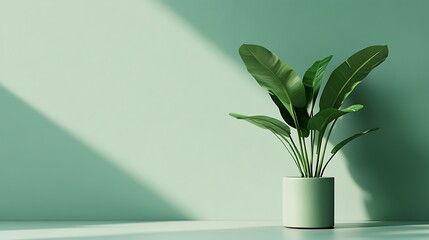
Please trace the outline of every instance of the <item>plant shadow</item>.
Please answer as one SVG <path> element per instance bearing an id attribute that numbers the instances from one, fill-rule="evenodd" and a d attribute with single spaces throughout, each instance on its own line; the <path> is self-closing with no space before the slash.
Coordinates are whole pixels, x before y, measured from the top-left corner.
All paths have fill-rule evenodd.
<path id="1" fill-rule="evenodd" d="M 379 131 L 363 140 L 354 142 L 352 147 L 345 148 L 344 152 L 347 166 L 351 175 L 355 181 L 367 194 L 365 201 L 366 208 L 371 220 L 382 220 L 421 221 L 429 219 L 429 192 L 426 187 L 429 180 L 427 172 L 429 168 L 429 153 L 424 147 L 427 137 L 419 131 L 421 119 L 410 120 L 411 115 L 405 116 L 403 111 L 398 111 L 399 105 L 391 104 L 396 102 L 396 96 L 391 95 L 389 90 L 377 91 L 375 87 L 353 93 L 353 102 L 363 103 L 367 109 L 356 115 L 356 127 L 362 130 L 377 126 L 382 127 Z M 416 124 L 409 125 L 411 121 Z"/>
<path id="2" fill-rule="evenodd" d="M 392 227 L 399 226 L 397 227 L 404 226 L 411 226 L 428 225 L 429 223 L 429 222 L 425 221 L 396 221 L 369 221 L 365 222 L 360 222 L 340 223 L 336 223 L 335 225 L 335 229 L 354 229 L 363 228 Z"/>
<path id="3" fill-rule="evenodd" d="M 93 150 L 56 124 L 42 115 L 0 85 L 0 185 L 1 193 L 0 202 L 0 220 L 25 220 L 29 221 L 40 220 L 125 221 L 143 221 L 186 220 L 188 216 L 149 187 L 133 178 L 112 164 L 110 160 L 101 154 Z M 0 230 L 13 228 L 13 224 L 2 224 Z"/>

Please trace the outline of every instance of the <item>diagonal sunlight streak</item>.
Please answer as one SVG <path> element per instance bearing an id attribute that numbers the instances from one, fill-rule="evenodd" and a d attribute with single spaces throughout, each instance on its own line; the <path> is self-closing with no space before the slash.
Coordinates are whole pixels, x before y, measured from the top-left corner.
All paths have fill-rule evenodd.
<path id="1" fill-rule="evenodd" d="M 110 163 L 109 158 L 93 149 L 33 109 L 4 88 L 0 87 L 0 144 L 0 187 L 3 193 L 0 203 L 0 220 L 147 220 L 183 220 L 191 218 L 139 179 L 135 179 Z M 0 230 L 15 229 L 15 226 L 2 223 Z M 37 227 L 37 223 L 31 225 Z M 25 224 L 19 225 L 25 227 Z"/>
<path id="2" fill-rule="evenodd" d="M 203 99 L 224 94 L 225 85 L 242 86 L 239 82 L 221 83 L 216 79 L 223 78 L 241 79 L 245 75 L 235 67 L 233 63 L 182 21 L 154 1 L 135 1 L 107 3 L 103 1 L 60 2 L 52 1 L 35 2 L 25 1 L 29 9 L 21 9 L 21 4 L 12 1 L 1 3 L 2 36 L 3 52 L 0 60 L 2 85 L 32 107 L 96 152 L 101 154 L 114 165 L 132 177 L 156 190 L 164 197 L 173 201 L 177 207 L 192 215 L 204 216 L 228 217 L 228 211 L 218 211 L 228 204 L 239 205 L 241 195 L 236 186 L 224 184 L 236 173 L 224 171 L 224 166 L 216 164 L 217 150 L 229 145 L 223 136 L 207 140 L 207 146 L 198 140 L 205 128 L 206 122 L 224 115 L 224 121 L 216 125 L 229 125 L 225 108 Z M 192 193 L 197 189 L 203 189 L 208 187 L 218 190 L 208 192 L 201 198 L 193 198 Z M 234 201 L 225 197 L 218 201 L 219 191 L 234 192 Z M 196 110 L 205 115 L 198 118 L 191 117 Z M 237 169 L 242 163 L 231 163 L 231 169 Z M 202 63 L 198 72 L 193 71 L 194 66 Z M 212 176 L 206 182 L 194 181 Z M 207 171 L 215 171 L 214 175 L 207 175 Z M 190 166 L 197 169 L 189 174 Z M 207 107 L 211 108 L 211 113 L 204 112 Z M 214 200 L 200 202 L 206 198 Z M 215 174 L 225 172 L 224 176 Z M 198 103 L 195 98 L 202 99 Z"/>

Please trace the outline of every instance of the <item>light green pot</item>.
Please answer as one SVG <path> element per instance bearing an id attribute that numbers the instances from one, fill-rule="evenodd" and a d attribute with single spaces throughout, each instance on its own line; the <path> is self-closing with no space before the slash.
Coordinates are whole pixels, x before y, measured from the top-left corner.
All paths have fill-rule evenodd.
<path id="1" fill-rule="evenodd" d="M 311 178 L 291 177 L 283 177 L 283 224 L 285 227 L 296 228 L 330 228 L 334 227 L 334 177 Z"/>

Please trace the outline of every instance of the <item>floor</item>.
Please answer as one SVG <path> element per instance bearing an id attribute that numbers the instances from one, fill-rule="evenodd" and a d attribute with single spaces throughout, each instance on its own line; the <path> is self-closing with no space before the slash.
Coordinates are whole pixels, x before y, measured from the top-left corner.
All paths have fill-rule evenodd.
<path id="1" fill-rule="evenodd" d="M 429 223 L 409 222 L 376 222 L 354 223 L 336 223 L 335 229 L 315 230 L 287 229 L 281 226 L 280 222 L 234 222 L 200 221 L 154 222 L 82 222 L 78 221 L 58 222 L 35 222 L 18 221 L 14 222 L 0 222 L 0 240 L 21 239 L 44 239 L 97 240 L 132 240 L 136 239 L 153 240 L 178 240 L 182 239 L 191 240 L 197 239 L 210 240 L 266 240 L 289 239 L 298 240 L 315 239 L 319 240 L 330 239 L 407 239 L 429 239 Z"/>

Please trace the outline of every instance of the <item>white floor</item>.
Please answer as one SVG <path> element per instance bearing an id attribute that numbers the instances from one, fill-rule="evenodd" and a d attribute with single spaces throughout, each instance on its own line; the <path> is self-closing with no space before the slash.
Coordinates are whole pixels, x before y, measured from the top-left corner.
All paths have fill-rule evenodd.
<path id="1" fill-rule="evenodd" d="M 78 221 L 58 222 L 33 222 L 18 221 L 14 222 L 0 222 L 0 240 L 21 239 L 41 239 L 100 240 L 104 239 L 115 240 L 141 239 L 148 240 L 158 239 L 175 240 L 185 239 L 190 240 L 198 239 L 205 240 L 266 240 L 287 239 L 298 240 L 315 239 L 319 240 L 332 239 L 429 239 L 429 223 L 385 222 L 347 223 L 336 223 L 335 229 L 315 230 L 289 229 L 281 226 L 280 222 L 230 222 L 208 221 L 187 221 L 165 222 L 82 222 Z"/>

